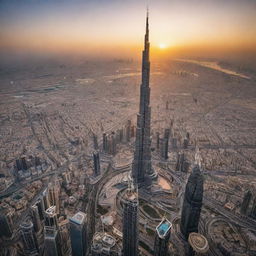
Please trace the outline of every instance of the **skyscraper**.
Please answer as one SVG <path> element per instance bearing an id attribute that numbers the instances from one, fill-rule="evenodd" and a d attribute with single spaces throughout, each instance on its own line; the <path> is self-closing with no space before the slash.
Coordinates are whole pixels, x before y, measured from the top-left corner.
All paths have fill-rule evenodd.
<path id="1" fill-rule="evenodd" d="M 136 136 L 135 147 L 134 158 L 132 166 L 132 175 L 135 183 L 140 185 L 150 182 L 150 178 L 156 177 L 156 173 L 154 171 L 152 167 L 151 160 L 151 147 L 150 128 L 151 118 L 150 95 L 150 89 L 149 85 L 150 73 L 149 48 L 150 48 L 149 37 L 149 32 L 148 15 L 147 13 L 146 24 L 146 32 L 145 37 L 144 48 L 142 58 L 142 82 L 140 88 L 140 101 L 139 112 L 137 116 L 137 123 Z"/>
<path id="2" fill-rule="evenodd" d="M 48 189 L 48 199 L 50 206 L 56 206 L 56 214 L 59 214 L 60 208 L 60 202 L 59 198 L 60 194 L 60 185 L 58 180 L 57 177 L 54 177 L 54 181 L 50 183 L 49 182 Z"/>
<path id="3" fill-rule="evenodd" d="M 43 198 L 40 198 L 40 199 L 36 201 L 35 206 L 37 206 L 38 211 L 40 218 L 40 220 L 43 220 L 44 218 L 44 209 Z"/>
<path id="4" fill-rule="evenodd" d="M 34 227 L 35 232 L 36 232 L 40 231 L 42 227 L 39 213 L 38 207 L 35 203 L 35 205 L 31 206 L 31 211 L 32 219 Z"/>
<path id="5" fill-rule="evenodd" d="M 57 229 L 55 226 L 45 226 L 45 242 L 44 240 L 45 250 L 46 256 L 61 256 L 61 247 L 58 230 Z"/>
<path id="6" fill-rule="evenodd" d="M 155 242 L 154 245 L 154 256 L 167 256 L 168 254 L 168 243 L 170 238 L 170 234 L 172 225 L 165 217 L 161 222 L 156 228 Z"/>
<path id="7" fill-rule="evenodd" d="M 84 256 L 86 255 L 87 245 L 87 240 L 86 227 L 87 217 L 85 213 L 81 212 L 77 212 L 73 217 L 69 219 L 70 225 L 70 235 L 72 251 L 72 255 L 75 256 Z"/>
<path id="8" fill-rule="evenodd" d="M 0 237 L 4 237 L 3 236 L 11 238 L 10 237 L 12 236 L 13 232 L 13 223 L 11 213 L 6 209 L 1 209 L 0 207 Z"/>
<path id="9" fill-rule="evenodd" d="M 242 204 L 241 205 L 240 211 L 242 215 L 243 213 L 245 216 L 248 212 L 248 210 L 252 196 L 252 194 L 250 190 L 249 190 L 245 192 Z"/>
<path id="10" fill-rule="evenodd" d="M 133 181 L 129 180 L 129 187 L 124 196 L 122 201 L 123 203 L 123 256 L 137 256 L 138 254 L 138 195 L 133 186 Z"/>
<path id="11" fill-rule="evenodd" d="M 96 152 L 96 150 L 93 154 L 94 170 L 94 175 L 96 176 L 100 175 L 100 165 L 99 152 Z"/>
<path id="12" fill-rule="evenodd" d="M 32 222 L 28 219 L 25 219 L 27 220 L 20 225 L 22 242 L 23 242 L 24 250 L 25 255 L 31 256 L 35 256 L 38 255 L 39 251 L 38 244 L 34 229 Z"/>
<path id="13" fill-rule="evenodd" d="M 189 233 L 198 231 L 198 225 L 201 211 L 203 196 L 203 177 L 201 173 L 199 165 L 195 165 L 190 176 L 189 177 L 186 186 L 184 198 L 181 218 L 180 229 L 185 238 L 188 239 Z"/>
<path id="14" fill-rule="evenodd" d="M 45 239 L 44 243 L 45 245 L 45 251 L 47 256 L 60 256 L 61 254 L 61 248 L 59 235 L 58 230 L 58 224 L 57 220 L 56 207 L 54 206 L 52 206 L 46 210 L 45 213 L 45 234 L 44 239 Z"/>

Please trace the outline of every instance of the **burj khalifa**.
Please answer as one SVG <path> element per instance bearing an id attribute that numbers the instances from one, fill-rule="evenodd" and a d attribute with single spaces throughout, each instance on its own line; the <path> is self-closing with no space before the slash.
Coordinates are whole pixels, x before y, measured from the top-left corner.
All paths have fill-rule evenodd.
<path id="1" fill-rule="evenodd" d="M 151 118 L 150 95 L 150 88 L 149 84 L 150 78 L 150 68 L 149 53 L 150 49 L 149 36 L 149 32 L 148 13 L 147 11 L 146 24 L 146 31 L 144 43 L 144 48 L 142 56 L 142 82 L 140 88 L 140 99 L 139 112 L 137 115 L 137 121 L 136 136 L 134 157 L 132 167 L 132 174 L 135 185 L 136 184 L 139 186 L 146 185 L 150 185 L 152 180 L 157 177 L 157 176 L 152 167 L 151 156 L 151 139 L 150 134 Z"/>

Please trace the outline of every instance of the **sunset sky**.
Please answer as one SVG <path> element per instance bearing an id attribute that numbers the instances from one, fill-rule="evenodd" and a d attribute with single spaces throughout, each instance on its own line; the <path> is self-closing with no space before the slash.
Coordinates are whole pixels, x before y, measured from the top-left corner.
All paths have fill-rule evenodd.
<path id="1" fill-rule="evenodd" d="M 137 54 L 142 47 L 145 25 L 146 7 L 148 3 L 150 14 L 150 39 L 153 53 L 160 54 L 164 52 L 173 53 L 181 51 L 187 52 L 214 51 L 244 51 L 249 52 L 256 48 L 256 1 L 252 0 L 155 0 L 148 1 L 140 0 L 18 0 L 0 0 L 0 51 L 5 52 L 76 53 L 81 53 L 95 56 L 104 54 L 108 55 L 125 56 Z"/>

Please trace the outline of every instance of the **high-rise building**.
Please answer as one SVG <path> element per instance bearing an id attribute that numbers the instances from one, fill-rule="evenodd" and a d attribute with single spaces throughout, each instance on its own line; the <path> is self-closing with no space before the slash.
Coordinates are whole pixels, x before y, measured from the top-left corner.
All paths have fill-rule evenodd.
<path id="1" fill-rule="evenodd" d="M 250 190 L 247 190 L 244 195 L 243 202 L 242 202 L 240 210 L 241 214 L 247 215 L 248 213 L 248 211 L 251 199 L 252 199 L 252 194 Z"/>
<path id="2" fill-rule="evenodd" d="M 56 206 L 52 206 L 48 208 L 45 212 L 45 226 L 52 227 L 56 227 L 57 229 L 58 225 L 58 221 L 56 211 Z"/>
<path id="3" fill-rule="evenodd" d="M 75 256 L 84 256 L 86 255 L 87 247 L 87 233 L 86 229 L 87 217 L 85 213 L 81 212 L 77 212 L 73 217 L 69 219 L 70 225 L 70 235 L 72 251 L 72 255 Z"/>
<path id="4" fill-rule="evenodd" d="M 45 226 L 44 243 L 45 248 L 45 252 L 46 256 L 62 256 L 60 240 L 58 231 L 56 227 L 54 226 Z"/>
<path id="5" fill-rule="evenodd" d="M 9 213 L 7 209 L 0 209 L 0 237 L 4 237 L 3 236 L 11 238 L 10 237 L 12 236 L 13 232 L 13 224 L 10 212 Z"/>
<path id="6" fill-rule="evenodd" d="M 68 219 L 64 219 L 63 215 L 62 218 L 61 216 L 62 220 L 59 221 L 58 226 L 59 235 L 61 246 L 62 255 L 64 256 L 66 255 L 70 255 L 71 249 L 70 241 L 69 228 L 69 223 Z"/>
<path id="7" fill-rule="evenodd" d="M 94 175 L 96 176 L 100 175 L 100 163 L 99 152 L 96 152 L 96 150 L 93 154 L 94 170 Z"/>
<path id="8" fill-rule="evenodd" d="M 186 186 L 183 204 L 182 211 L 180 227 L 181 232 L 185 238 L 186 239 L 188 239 L 189 233 L 198 231 L 198 225 L 200 217 L 201 210 L 203 197 L 203 177 L 201 173 L 199 165 L 195 165 L 188 179 Z"/>
<path id="9" fill-rule="evenodd" d="M 169 255 L 168 252 L 168 243 L 170 238 L 170 234 L 172 225 L 165 217 L 161 222 L 156 228 L 155 242 L 154 245 L 154 256 L 165 256 Z"/>
<path id="10" fill-rule="evenodd" d="M 16 162 L 16 166 L 17 170 L 22 170 L 22 164 L 20 159 L 17 159 Z"/>
<path id="11" fill-rule="evenodd" d="M 38 244 L 34 229 L 32 221 L 28 219 L 20 225 L 22 242 L 23 242 L 24 250 L 25 255 L 30 256 L 34 256 L 38 255 L 39 251 Z"/>
<path id="12" fill-rule="evenodd" d="M 42 226 L 40 217 L 38 207 L 36 204 L 31 206 L 31 210 L 32 220 L 35 232 L 39 232 L 41 230 Z"/>
<path id="13" fill-rule="evenodd" d="M 166 128 L 164 132 L 164 139 L 165 137 L 168 141 L 170 137 L 171 129 L 170 128 Z"/>
<path id="14" fill-rule="evenodd" d="M 47 256 L 61 256 L 61 248 L 60 239 L 58 231 L 58 223 L 56 211 L 56 207 L 54 206 L 52 206 L 46 210 L 45 213 L 45 226 L 44 239 L 45 251 Z"/>
<path id="15" fill-rule="evenodd" d="M 161 138 L 160 137 L 159 142 L 160 155 L 162 159 L 167 160 L 168 158 L 168 139 L 166 138 Z"/>
<path id="16" fill-rule="evenodd" d="M 123 204 L 123 256 L 137 256 L 138 254 L 138 238 L 139 240 L 138 233 L 138 195 L 133 186 L 133 181 L 130 180 L 129 185 L 129 187 L 124 196 L 122 200 Z"/>
<path id="17" fill-rule="evenodd" d="M 131 137 L 131 120 L 128 120 L 126 126 L 126 142 L 129 142 Z"/>
<path id="18" fill-rule="evenodd" d="M 152 167 L 151 158 L 151 141 L 150 134 L 151 118 L 150 95 L 150 89 L 149 85 L 150 71 L 149 50 L 150 48 L 149 37 L 149 32 L 148 15 L 147 13 L 146 24 L 146 30 L 142 60 L 142 82 L 140 88 L 140 100 L 139 113 L 137 116 L 137 121 L 136 136 L 134 157 L 132 167 L 132 175 L 135 183 L 140 185 L 150 183 L 152 178 L 156 178 L 157 176 Z"/>
<path id="19" fill-rule="evenodd" d="M 96 134 L 93 134 L 93 141 L 94 149 L 97 150 L 98 150 L 98 139 Z"/>
<path id="20" fill-rule="evenodd" d="M 26 159 L 27 158 L 23 157 L 21 159 L 22 168 L 23 170 L 27 170 L 28 168 L 27 164 Z"/>
<path id="21" fill-rule="evenodd" d="M 40 218 L 40 220 L 43 220 L 44 218 L 44 211 L 45 211 L 43 203 L 43 199 L 41 198 L 38 200 L 37 200 L 35 204 L 37 207 Z"/>
<path id="22" fill-rule="evenodd" d="M 52 206 L 56 206 L 56 214 L 59 214 L 60 210 L 60 198 L 59 200 L 60 194 L 60 185 L 58 180 L 57 177 L 55 177 L 53 182 L 49 183 L 48 188 L 48 197 L 49 205 Z"/>
<path id="23" fill-rule="evenodd" d="M 107 137 L 106 133 L 103 133 L 103 151 L 107 152 Z"/>
<path id="24" fill-rule="evenodd" d="M 181 153 L 178 153 L 176 167 L 176 171 L 184 172 L 188 172 L 189 166 L 189 162 L 186 160 L 185 155 L 182 151 Z"/>

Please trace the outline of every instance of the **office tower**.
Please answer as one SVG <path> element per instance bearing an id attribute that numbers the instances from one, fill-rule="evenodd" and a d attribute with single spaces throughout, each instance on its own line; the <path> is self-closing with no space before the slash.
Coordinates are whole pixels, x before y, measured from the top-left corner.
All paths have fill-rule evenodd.
<path id="1" fill-rule="evenodd" d="M 44 235 L 45 242 L 44 240 L 45 247 L 45 251 L 47 256 L 61 256 L 61 247 L 59 235 L 58 230 L 58 223 L 56 211 L 56 206 L 52 206 L 46 210 L 45 213 L 45 237 Z"/>
<path id="2" fill-rule="evenodd" d="M 94 152 L 93 154 L 94 170 L 94 175 L 96 176 L 100 175 L 100 165 L 99 152 Z"/>
<path id="3" fill-rule="evenodd" d="M 73 217 L 69 219 L 70 225 L 70 235 L 72 251 L 72 255 L 75 256 L 84 256 L 86 255 L 87 247 L 87 234 L 86 230 L 87 218 L 86 214 L 82 212 L 77 212 Z"/>
<path id="4" fill-rule="evenodd" d="M 166 128 L 164 132 L 164 138 L 168 140 L 169 140 L 171 131 L 170 128 Z"/>
<path id="5" fill-rule="evenodd" d="M 16 167 L 18 171 L 21 170 L 22 170 L 22 164 L 20 159 L 17 159 L 16 162 Z"/>
<path id="6" fill-rule="evenodd" d="M 38 207 L 35 203 L 35 205 L 32 205 L 31 208 L 31 212 L 32 220 L 35 232 L 37 232 L 41 230 L 42 226 L 40 217 Z"/>
<path id="7" fill-rule="evenodd" d="M 97 150 L 98 150 L 98 142 L 97 135 L 93 134 L 93 139 L 94 149 Z"/>
<path id="8" fill-rule="evenodd" d="M 241 206 L 240 210 L 241 214 L 247 215 L 248 213 L 248 211 L 250 203 L 252 196 L 252 194 L 250 190 L 247 190 L 244 195 L 244 196 Z"/>
<path id="9" fill-rule="evenodd" d="M 71 248 L 70 243 L 69 227 L 69 223 L 68 219 L 64 219 L 64 217 L 59 218 L 63 220 L 60 220 L 58 226 L 59 236 L 60 240 L 61 248 L 62 255 L 70 255 Z"/>
<path id="10" fill-rule="evenodd" d="M 189 249 L 188 256 L 194 256 L 196 252 L 197 254 L 195 255 L 204 255 L 208 252 L 209 248 L 208 240 L 201 234 L 193 232 L 189 234 L 189 236 L 188 241 L 190 246 Z"/>
<path id="11" fill-rule="evenodd" d="M 185 166 L 186 168 L 185 163 L 185 156 L 183 152 L 179 153 L 178 154 L 176 166 L 176 171 L 185 172 Z"/>
<path id="12" fill-rule="evenodd" d="M 57 228 L 58 226 L 58 222 L 56 210 L 56 206 L 52 206 L 48 208 L 45 212 L 45 226 L 49 226 L 53 227 L 53 226 Z"/>
<path id="13" fill-rule="evenodd" d="M 151 179 L 157 176 L 152 167 L 151 158 L 151 149 L 150 126 L 151 118 L 150 95 L 150 90 L 149 83 L 150 71 L 149 50 L 150 46 L 149 39 L 149 31 L 148 16 L 147 14 L 146 23 L 146 30 L 142 60 L 142 82 L 140 88 L 140 101 L 139 112 L 137 116 L 137 121 L 136 136 L 134 157 L 132 167 L 132 175 L 135 183 L 140 185 L 144 184 L 151 183 Z"/>
<path id="14" fill-rule="evenodd" d="M 23 170 L 27 170 L 28 168 L 27 163 L 25 157 L 22 157 L 21 160 L 22 168 Z"/>
<path id="15" fill-rule="evenodd" d="M 109 144 L 109 150 L 110 154 L 115 155 L 116 153 L 116 145 L 115 132 L 112 132 L 110 137 Z"/>
<path id="16" fill-rule="evenodd" d="M 23 242 L 24 250 L 25 255 L 31 256 L 35 256 L 38 255 L 39 251 L 38 244 L 34 229 L 33 224 L 28 218 L 27 220 L 20 225 L 22 242 Z"/>
<path id="17" fill-rule="evenodd" d="M 172 224 L 165 218 L 161 221 L 161 222 L 156 228 L 155 242 L 154 245 L 154 256 L 165 256 L 169 255 L 168 252 L 168 246 Z"/>
<path id="18" fill-rule="evenodd" d="M 62 255 L 61 251 L 61 247 L 59 235 L 57 228 L 54 226 L 45 226 L 44 242 L 45 250 L 45 255 L 48 256 L 60 256 Z"/>
<path id="19" fill-rule="evenodd" d="M 125 194 L 122 200 L 123 204 L 123 256 L 137 256 L 138 254 L 138 238 L 139 240 L 138 233 L 138 196 L 137 192 L 134 188 L 133 185 L 133 181 L 129 180 L 129 184 L 128 189 Z"/>
<path id="20" fill-rule="evenodd" d="M 103 133 L 103 151 L 107 152 L 107 137 L 106 133 Z"/>
<path id="21" fill-rule="evenodd" d="M 161 158 L 163 158 L 165 160 L 169 159 L 168 158 L 168 139 L 166 138 L 160 138 L 159 140 L 160 154 Z"/>
<path id="22" fill-rule="evenodd" d="M 56 206 L 56 213 L 59 214 L 60 208 L 60 199 L 59 201 L 60 193 L 60 185 L 58 180 L 57 177 L 54 177 L 54 181 L 49 183 L 48 188 L 48 195 L 49 205 L 52 206 Z"/>
<path id="23" fill-rule="evenodd" d="M 35 202 L 35 204 L 37 207 L 40 218 L 40 220 L 43 220 L 44 218 L 44 213 L 45 209 L 44 208 L 43 199 L 41 198 Z"/>
<path id="24" fill-rule="evenodd" d="M 256 196 L 253 201 L 251 212 L 251 217 L 255 219 L 256 219 Z"/>
<path id="25" fill-rule="evenodd" d="M 131 137 L 131 120 L 128 120 L 126 126 L 126 142 L 129 142 Z"/>
<path id="26" fill-rule="evenodd" d="M 12 214 L 6 209 L 0 209 L 0 237 L 6 237 L 10 238 L 12 236 L 13 232 L 13 227 Z"/>
<path id="27" fill-rule="evenodd" d="M 186 239 L 188 239 L 189 233 L 198 231 L 198 226 L 202 204 L 203 196 L 203 177 L 201 173 L 200 169 L 198 165 L 195 165 L 188 179 L 186 186 L 183 204 L 181 219 L 180 228 L 181 232 L 185 238 Z"/>

